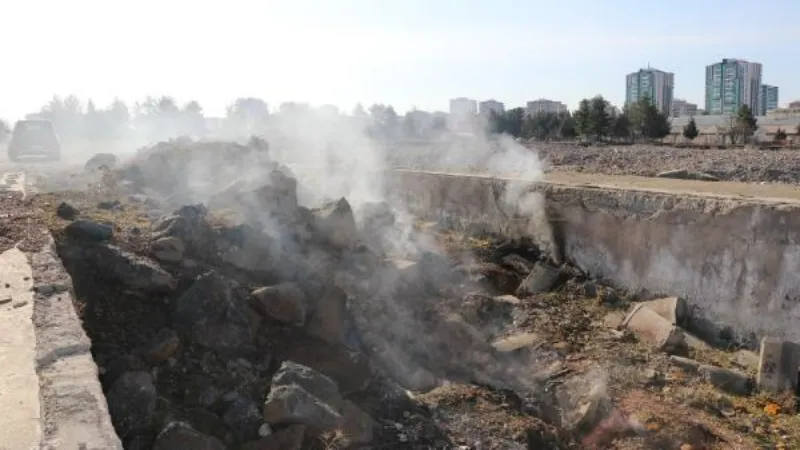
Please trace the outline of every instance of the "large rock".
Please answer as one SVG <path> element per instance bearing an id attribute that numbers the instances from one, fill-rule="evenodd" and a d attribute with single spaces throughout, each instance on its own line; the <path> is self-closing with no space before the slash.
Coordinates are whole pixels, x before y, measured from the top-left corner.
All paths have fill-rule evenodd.
<path id="1" fill-rule="evenodd" d="M 297 385 L 312 395 L 318 398 L 329 405 L 337 412 L 342 406 L 342 397 L 335 381 L 309 367 L 290 361 L 284 361 L 272 379 L 272 387 Z"/>
<path id="2" fill-rule="evenodd" d="M 171 215 L 161 218 L 153 227 L 153 238 L 157 241 L 166 237 L 172 237 L 180 239 L 185 246 L 187 251 L 194 256 L 203 259 L 209 259 L 217 253 L 213 245 L 215 241 L 213 230 L 206 220 L 208 210 L 201 204 L 184 206 L 175 211 Z"/>
<path id="3" fill-rule="evenodd" d="M 165 262 L 180 262 L 183 258 L 185 247 L 183 241 L 179 238 L 172 236 L 166 236 L 156 240 L 153 244 L 152 249 L 152 254 L 157 260 Z"/>
<path id="4" fill-rule="evenodd" d="M 329 405 L 309 393 L 299 386 L 295 385 L 272 387 L 265 403 L 263 412 L 265 421 L 270 424 L 304 424 L 321 430 L 335 429 L 341 424 L 342 416 Z"/>
<path id="5" fill-rule="evenodd" d="M 237 268 L 251 272 L 269 272 L 278 270 L 292 271 L 295 262 L 288 255 L 281 253 L 280 243 L 268 235 L 247 224 L 243 224 L 225 230 L 219 233 L 215 240 L 216 255 L 224 262 Z"/>
<path id="6" fill-rule="evenodd" d="M 764 337 L 761 342 L 757 375 L 758 388 L 773 392 L 780 392 L 784 391 L 795 392 L 798 386 L 798 374 L 800 370 L 800 344 L 770 337 Z"/>
<path id="7" fill-rule="evenodd" d="M 110 240 L 113 235 L 113 227 L 109 225 L 83 219 L 79 219 L 70 223 L 65 229 L 65 233 L 70 237 L 74 239 L 92 242 L 100 242 Z"/>
<path id="8" fill-rule="evenodd" d="M 684 327 L 688 318 L 688 307 L 684 299 L 677 297 L 668 297 L 659 299 L 651 300 L 644 302 L 644 306 L 655 312 L 667 320 L 674 325 Z"/>
<path id="9" fill-rule="evenodd" d="M 252 333 L 250 313 L 245 294 L 229 280 L 212 271 L 200 276 L 184 294 L 176 300 L 172 315 L 173 323 L 177 330 L 186 334 L 195 342 L 203 346 L 217 351 L 223 354 L 237 354 L 252 342 Z"/>
<path id="10" fill-rule="evenodd" d="M 319 208 L 312 211 L 315 218 L 315 229 L 320 234 L 322 239 L 329 244 L 339 248 L 352 249 L 360 242 L 360 238 L 351 207 L 345 198 L 341 198 L 337 201 L 328 203 Z"/>
<path id="11" fill-rule="evenodd" d="M 149 372 L 137 371 L 123 373 L 113 384 L 107 395 L 109 411 L 117 433 L 121 436 L 145 431 L 151 426 L 150 422 L 157 405 L 157 394 L 153 378 Z"/>
<path id="12" fill-rule="evenodd" d="M 305 324 L 306 318 L 308 311 L 308 302 L 305 294 L 295 283 L 284 283 L 278 285 L 258 288 L 251 292 L 250 297 L 250 303 L 254 309 L 266 317 L 274 319 L 284 323 L 296 326 L 301 326 Z"/>
<path id="13" fill-rule="evenodd" d="M 516 291 L 517 297 L 524 297 L 550 291 L 555 288 L 564 281 L 565 275 L 561 269 L 550 266 L 544 263 L 538 262 L 533 268 L 526 278 L 520 284 Z"/>
<path id="14" fill-rule="evenodd" d="M 148 345 L 141 350 L 141 354 L 144 360 L 148 363 L 154 365 L 164 362 L 176 353 L 180 346 L 180 340 L 176 331 L 166 328 L 164 328 L 157 333 Z"/>
<path id="15" fill-rule="evenodd" d="M 81 213 L 76 208 L 69 204 L 65 202 L 61 202 L 58 206 L 56 211 L 57 216 L 63 219 L 68 220 L 73 220 Z"/>
<path id="16" fill-rule="evenodd" d="M 320 297 L 315 300 L 314 310 L 311 315 L 305 329 L 308 334 L 318 337 L 331 344 L 341 344 L 349 347 L 353 346 L 354 323 L 348 312 L 347 306 L 348 298 L 346 293 L 341 289 L 335 286 L 328 286 L 323 291 Z"/>
<path id="17" fill-rule="evenodd" d="M 180 422 L 173 422 L 166 427 L 158 436 L 152 450 L 225 450 L 228 448 L 224 444 L 214 437 L 206 435 L 192 428 L 188 425 Z"/>
<path id="18" fill-rule="evenodd" d="M 675 326 L 668 320 L 664 318 L 657 313 L 641 304 L 636 304 L 623 321 L 623 325 L 631 330 L 644 342 L 658 350 L 671 354 L 684 352 L 687 348 L 685 337 L 681 329 Z"/>
<path id="19" fill-rule="evenodd" d="M 107 170 L 111 170 L 115 168 L 117 161 L 116 155 L 109 153 L 97 153 L 88 160 L 87 161 L 84 166 L 84 170 L 88 172 L 92 172 L 100 170 L 104 168 Z"/>
<path id="20" fill-rule="evenodd" d="M 178 282 L 168 273 L 151 260 L 123 250 L 116 246 L 101 244 L 96 244 L 83 248 L 83 255 L 98 271 L 102 276 L 115 280 L 132 289 L 148 292 L 170 292 L 176 288 Z"/>

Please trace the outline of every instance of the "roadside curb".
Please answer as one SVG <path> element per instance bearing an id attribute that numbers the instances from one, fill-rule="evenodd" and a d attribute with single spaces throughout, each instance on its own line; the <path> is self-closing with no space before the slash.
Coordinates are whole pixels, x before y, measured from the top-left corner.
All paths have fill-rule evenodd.
<path id="1" fill-rule="evenodd" d="M 53 238 L 49 235 L 47 241 L 39 252 L 30 254 L 35 293 L 34 297 L 33 320 L 36 337 L 36 370 L 39 378 L 43 431 L 41 449 L 52 450 L 122 450 L 122 445 L 112 426 L 105 397 L 98 379 L 98 370 L 91 353 L 91 343 L 73 306 L 74 291 L 71 278 L 57 255 Z"/>

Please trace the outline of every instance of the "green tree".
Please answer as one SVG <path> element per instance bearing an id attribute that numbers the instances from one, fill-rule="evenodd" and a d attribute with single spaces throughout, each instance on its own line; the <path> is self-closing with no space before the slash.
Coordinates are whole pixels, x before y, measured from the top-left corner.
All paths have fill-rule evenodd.
<path id="1" fill-rule="evenodd" d="M 589 99 L 583 99 L 579 104 L 579 108 L 574 114 L 576 132 L 579 136 L 586 137 L 591 133 L 591 111 Z"/>
<path id="2" fill-rule="evenodd" d="M 666 137 L 670 132 L 670 126 L 669 119 L 666 115 L 659 111 L 656 105 L 651 101 L 649 97 L 644 96 L 627 108 L 631 118 L 632 127 L 635 133 L 647 139 L 660 139 Z"/>
<path id="3" fill-rule="evenodd" d="M 612 118 L 611 136 L 615 138 L 620 139 L 626 142 L 629 140 L 631 133 L 631 125 L 630 120 L 627 114 L 623 113 L 617 115 Z"/>
<path id="4" fill-rule="evenodd" d="M 695 121 L 694 117 L 690 117 L 689 122 L 684 126 L 683 131 L 683 136 L 691 141 L 692 141 L 699 135 L 699 131 Z"/>
<path id="5" fill-rule="evenodd" d="M 609 102 L 605 100 L 602 96 L 598 95 L 590 100 L 589 125 L 589 133 L 599 142 L 609 134 L 611 123 L 611 118 L 609 112 Z"/>
<path id="6" fill-rule="evenodd" d="M 737 113 L 728 117 L 726 134 L 730 137 L 731 143 L 732 145 L 738 144 L 740 137 L 745 144 L 747 139 L 754 134 L 757 128 L 757 120 L 753 115 L 751 109 L 746 105 L 741 105 L 737 111 Z"/>

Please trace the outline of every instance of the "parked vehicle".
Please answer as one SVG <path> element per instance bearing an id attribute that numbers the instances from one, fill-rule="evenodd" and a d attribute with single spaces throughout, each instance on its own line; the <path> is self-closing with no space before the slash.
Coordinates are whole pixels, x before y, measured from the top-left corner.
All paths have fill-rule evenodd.
<path id="1" fill-rule="evenodd" d="M 8 146 L 8 156 L 11 161 L 16 162 L 23 158 L 31 156 L 40 158 L 50 161 L 60 161 L 61 148 L 59 140 L 54 128 L 50 121 L 38 119 L 31 119 L 29 120 L 21 120 L 16 123 L 12 132 L 12 136 Z"/>

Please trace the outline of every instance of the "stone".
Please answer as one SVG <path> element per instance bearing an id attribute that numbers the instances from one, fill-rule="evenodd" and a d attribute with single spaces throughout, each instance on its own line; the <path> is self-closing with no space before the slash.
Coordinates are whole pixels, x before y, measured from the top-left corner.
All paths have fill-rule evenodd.
<path id="1" fill-rule="evenodd" d="M 356 405 L 349 400 L 344 402 L 341 413 L 342 417 L 341 430 L 346 438 L 350 443 L 363 444 L 371 442 L 374 436 L 373 431 L 376 426 L 374 419 L 367 414 Z"/>
<path id="2" fill-rule="evenodd" d="M 360 238 L 355 221 L 352 209 L 345 198 L 341 198 L 337 201 L 328 203 L 317 209 L 312 210 L 314 217 L 314 228 L 326 242 L 336 247 L 344 249 L 352 249 L 360 242 Z"/>
<path id="3" fill-rule="evenodd" d="M 160 218 L 153 227 L 153 236 L 154 242 L 164 237 L 175 237 L 180 239 L 184 244 L 186 251 L 201 259 L 211 259 L 216 255 L 215 240 L 215 234 L 211 227 L 206 220 L 208 210 L 201 204 L 184 206 L 175 211 L 170 215 Z"/>
<path id="4" fill-rule="evenodd" d="M 339 391 L 338 385 L 330 378 L 316 371 L 309 367 L 290 361 L 284 361 L 278 371 L 273 375 L 271 385 L 272 387 L 297 385 L 312 395 L 320 399 L 337 411 L 342 407 L 343 400 Z"/>
<path id="5" fill-rule="evenodd" d="M 174 355 L 180 347 L 180 338 L 175 330 L 164 328 L 158 332 L 156 336 L 152 340 L 141 352 L 144 360 L 149 364 L 154 365 L 162 363 Z"/>
<path id="6" fill-rule="evenodd" d="M 278 285 L 258 288 L 251 292 L 249 297 L 251 306 L 257 311 L 264 316 L 285 323 L 296 326 L 301 326 L 305 324 L 308 311 L 308 302 L 305 294 L 295 283 L 284 283 Z"/>
<path id="7" fill-rule="evenodd" d="M 340 345 L 329 344 L 318 339 L 304 339 L 293 342 L 291 348 L 287 349 L 285 359 L 307 366 L 334 380 L 338 384 L 340 392 L 347 394 L 360 391 L 366 388 L 372 379 L 372 367 L 368 358 L 361 353 Z"/>
<path id="8" fill-rule="evenodd" d="M 56 215 L 60 218 L 71 221 L 75 219 L 80 213 L 78 209 L 69 204 L 65 202 L 61 202 L 56 209 Z"/>
<path id="9" fill-rule="evenodd" d="M 123 208 L 122 204 L 117 200 L 112 200 L 114 201 L 102 201 L 97 204 L 97 208 L 103 210 L 122 210 Z"/>
<path id="10" fill-rule="evenodd" d="M 688 317 L 688 308 L 685 300 L 679 297 L 667 297 L 643 302 L 644 306 L 645 306 L 658 314 L 667 320 L 672 324 L 681 327 L 685 327 Z"/>
<path id="11" fill-rule="evenodd" d="M 522 275 L 527 276 L 534 268 L 535 264 L 529 261 L 523 257 L 519 255 L 515 254 L 510 254 L 505 256 L 501 259 L 502 265 Z"/>
<path id="12" fill-rule="evenodd" d="M 179 332 L 186 333 L 195 343 L 219 352 L 225 356 L 237 355 L 252 342 L 252 323 L 246 298 L 241 290 L 234 287 L 233 282 L 214 271 L 210 271 L 198 277 L 188 290 L 176 300 L 172 315 L 173 324 Z"/>
<path id="13" fill-rule="evenodd" d="M 320 298 L 316 299 L 316 304 L 305 329 L 308 334 L 319 338 L 331 344 L 342 344 L 352 348 L 350 336 L 354 333 L 354 325 L 347 308 L 348 296 L 343 290 L 335 286 L 329 286 L 324 289 Z"/>
<path id="14" fill-rule="evenodd" d="M 226 437 L 229 433 L 227 426 L 218 415 L 204 408 L 194 407 L 186 410 L 180 413 L 180 421 L 187 424 L 194 429 L 202 433 L 216 438 L 225 443 Z"/>
<path id="15" fill-rule="evenodd" d="M 104 244 L 96 244 L 83 248 L 83 254 L 86 260 L 95 266 L 101 275 L 119 282 L 132 289 L 152 293 L 167 293 L 173 291 L 177 286 L 177 280 L 164 270 L 156 263 L 148 258 L 142 257 L 115 246 Z"/>
<path id="16" fill-rule="evenodd" d="M 245 443 L 240 450 L 301 450 L 303 447 L 303 441 L 307 427 L 304 425 L 296 424 L 284 428 L 258 440 Z"/>
<path id="17" fill-rule="evenodd" d="M 157 401 L 157 394 L 152 375 L 148 372 L 141 371 L 123 373 L 113 384 L 107 395 L 109 411 L 112 421 L 117 432 L 121 436 L 128 435 L 147 430 L 150 425 L 150 421 L 156 409 Z"/>
<path id="18" fill-rule="evenodd" d="M 158 239 L 153 243 L 152 250 L 152 255 L 158 260 L 164 262 L 178 262 L 182 260 L 185 250 L 185 246 L 182 240 L 179 238 L 171 236 L 167 236 Z"/>
<path id="19" fill-rule="evenodd" d="M 520 298 L 550 291 L 558 286 L 563 280 L 563 272 L 558 268 L 554 268 L 544 263 L 538 262 L 525 279 L 520 284 L 516 291 L 516 295 Z"/>
<path id="20" fill-rule="evenodd" d="M 684 352 L 687 346 L 683 332 L 678 328 L 652 310 L 645 307 L 642 303 L 634 306 L 630 313 L 625 318 L 622 325 L 635 333 L 641 340 L 659 351 L 672 354 Z"/>
<path id="21" fill-rule="evenodd" d="M 747 395 L 752 389 L 752 380 L 744 373 L 735 370 L 727 369 L 707 364 L 703 364 L 693 359 L 672 355 L 670 358 L 670 363 L 691 374 L 699 374 L 711 384 L 719 389 L 732 394 L 741 395 Z"/>
<path id="22" fill-rule="evenodd" d="M 115 155 L 110 153 L 97 153 L 88 160 L 87 161 L 84 166 L 84 170 L 88 172 L 92 172 L 100 170 L 104 168 L 107 170 L 113 169 L 116 165 L 117 159 Z"/>
<path id="23" fill-rule="evenodd" d="M 109 225 L 83 219 L 79 219 L 70 223 L 65 229 L 66 235 L 74 239 L 92 242 L 98 242 L 107 241 L 111 239 L 113 235 L 113 227 Z"/>
<path id="24" fill-rule="evenodd" d="M 732 394 L 741 395 L 746 395 L 751 391 L 753 383 L 751 379 L 745 374 L 738 371 L 710 365 L 701 365 L 698 371 L 710 383 L 719 389 Z"/>
<path id="25" fill-rule="evenodd" d="M 279 385 L 271 388 L 264 405 L 263 414 L 264 420 L 271 425 L 282 424 L 303 424 L 318 429 L 325 430 L 336 429 L 340 425 L 342 417 L 337 411 L 320 399 L 314 396 L 298 385 Z"/>
<path id="26" fill-rule="evenodd" d="M 661 178 L 668 178 L 688 180 L 713 181 L 720 181 L 717 177 L 703 172 L 689 171 L 685 169 L 679 169 L 675 170 L 662 171 L 655 176 Z"/>
<path id="27" fill-rule="evenodd" d="M 795 392 L 798 386 L 798 373 L 800 369 L 800 344 L 774 338 L 764 337 L 761 342 L 757 380 L 757 384 L 760 389 L 772 392 L 790 391 Z"/>
<path id="28" fill-rule="evenodd" d="M 542 343 L 541 337 L 535 333 L 527 332 L 521 332 L 499 339 L 492 343 L 492 346 L 498 351 L 502 353 L 507 353 L 519 351 L 519 350 L 532 347 Z"/>
<path id="29" fill-rule="evenodd" d="M 223 422 L 232 430 L 239 441 L 246 441 L 258 437 L 259 433 L 259 429 L 263 424 L 263 416 L 256 403 L 249 399 L 242 397 L 234 400 L 226 409 L 222 416 Z"/>
<path id="30" fill-rule="evenodd" d="M 152 450 L 226 450 L 227 448 L 220 440 L 214 437 L 206 435 L 181 422 L 172 422 L 158 435 Z"/>

